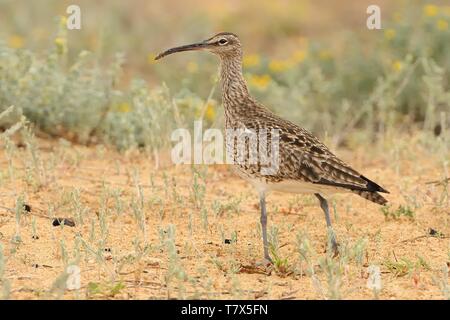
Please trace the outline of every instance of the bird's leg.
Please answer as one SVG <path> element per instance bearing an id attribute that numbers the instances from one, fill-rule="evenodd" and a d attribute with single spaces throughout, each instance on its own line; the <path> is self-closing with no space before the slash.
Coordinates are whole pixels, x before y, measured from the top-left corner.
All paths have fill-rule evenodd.
<path id="1" fill-rule="evenodd" d="M 260 221 L 261 225 L 263 242 L 264 250 L 264 258 L 267 262 L 272 263 L 272 261 L 269 254 L 269 246 L 267 236 L 267 215 L 266 208 L 265 193 L 261 191 L 260 196 L 260 204 L 261 214 Z"/>
<path id="2" fill-rule="evenodd" d="M 326 199 L 319 194 L 317 193 L 314 195 L 319 199 L 320 203 L 320 205 L 325 214 L 325 217 L 327 226 L 328 234 L 330 238 L 329 240 L 331 244 L 333 252 L 335 256 L 338 254 L 338 243 L 337 243 L 335 234 L 332 227 L 328 204 Z"/>

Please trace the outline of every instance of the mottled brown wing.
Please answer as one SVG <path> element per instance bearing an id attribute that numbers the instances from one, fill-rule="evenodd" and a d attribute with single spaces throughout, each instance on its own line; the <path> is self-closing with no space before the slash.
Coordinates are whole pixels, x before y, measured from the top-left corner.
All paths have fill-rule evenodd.
<path id="1" fill-rule="evenodd" d="M 291 133 L 282 134 L 282 141 L 291 140 L 290 148 L 284 148 L 280 147 L 280 149 L 291 150 L 290 152 L 297 153 L 299 159 L 297 172 L 304 178 L 313 183 L 331 186 L 353 190 L 376 192 L 388 192 L 372 181 L 365 177 L 338 158 L 322 143 L 310 133 L 301 128 L 294 139 Z"/>
<path id="2" fill-rule="evenodd" d="M 317 184 L 332 186 L 357 191 L 382 192 L 388 192 L 372 181 L 366 178 L 337 157 L 317 138 L 308 131 L 298 126 L 271 113 L 264 113 L 264 115 L 258 115 L 258 121 L 252 122 L 247 125 L 254 127 L 270 129 L 278 129 L 280 133 L 280 153 L 281 157 L 280 174 L 285 178 L 296 179 Z"/>

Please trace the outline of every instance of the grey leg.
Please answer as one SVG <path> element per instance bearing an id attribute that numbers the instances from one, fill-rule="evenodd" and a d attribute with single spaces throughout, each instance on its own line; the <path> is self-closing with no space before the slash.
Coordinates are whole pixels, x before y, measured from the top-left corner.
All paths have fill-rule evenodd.
<path id="1" fill-rule="evenodd" d="M 263 242 L 264 250 L 264 259 L 270 262 L 272 262 L 272 261 L 269 254 L 269 246 L 267 236 L 267 215 L 266 208 L 265 193 L 260 193 L 260 201 L 261 215 L 260 220 L 262 231 Z"/>
<path id="2" fill-rule="evenodd" d="M 328 204 L 326 199 L 321 196 L 320 194 L 316 193 L 315 196 L 319 199 L 320 203 L 320 205 L 325 214 L 325 216 L 329 237 L 330 235 L 330 240 L 332 248 L 333 251 L 336 256 L 338 252 L 338 245 L 334 232 L 332 228 L 331 221 Z"/>

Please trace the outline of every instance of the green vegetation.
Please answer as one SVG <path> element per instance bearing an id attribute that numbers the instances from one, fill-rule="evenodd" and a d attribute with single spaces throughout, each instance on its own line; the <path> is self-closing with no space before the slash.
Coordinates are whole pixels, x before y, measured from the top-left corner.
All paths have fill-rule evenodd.
<path id="1" fill-rule="evenodd" d="M 410 219 L 414 219 L 414 211 L 409 207 L 400 205 L 397 209 L 393 210 L 388 206 L 384 206 L 380 208 L 386 219 L 398 219 L 403 216 L 408 218 Z"/>
<path id="2" fill-rule="evenodd" d="M 350 131 L 359 130 L 358 140 L 390 135 L 398 131 L 407 131 L 413 126 L 438 133 L 448 140 L 450 88 L 450 36 L 448 7 L 425 6 L 410 6 L 389 21 L 384 21 L 384 31 L 354 30 L 338 37 L 339 49 L 331 48 L 336 44 L 299 37 L 281 59 L 247 52 L 243 61 L 245 74 L 252 92 L 279 114 L 305 126 L 317 133 L 330 135 L 335 143 L 348 143 Z M 64 27 L 65 19 L 61 18 L 50 49 L 27 49 L 24 38 L 11 37 L 0 43 L 0 111 L 11 105 L 18 107 L 28 119 L 44 132 L 82 143 L 103 142 L 115 145 L 120 149 L 146 147 L 151 150 L 158 150 L 170 145 L 170 132 L 177 127 L 191 127 L 193 120 L 203 117 L 209 126 L 221 124 L 221 113 L 218 109 L 219 90 L 215 90 L 217 61 L 213 62 L 201 55 L 193 58 L 205 60 L 200 66 L 198 60 L 187 62 L 187 72 L 183 76 L 169 72 L 173 67 L 173 59 L 150 66 L 161 81 L 168 82 L 172 88 L 182 83 L 183 88 L 171 92 L 165 84 L 149 87 L 145 81 L 137 79 L 127 81 L 129 85 L 123 84 L 123 64 L 136 57 L 131 53 L 111 55 L 107 63 L 95 52 L 84 51 L 78 39 L 74 49 Z M 194 38 L 184 37 L 181 42 L 193 41 L 210 34 L 201 34 Z M 242 37 L 244 45 L 250 40 Z M 175 44 L 168 41 L 165 46 Z M 138 34 L 129 35 L 138 38 Z"/>

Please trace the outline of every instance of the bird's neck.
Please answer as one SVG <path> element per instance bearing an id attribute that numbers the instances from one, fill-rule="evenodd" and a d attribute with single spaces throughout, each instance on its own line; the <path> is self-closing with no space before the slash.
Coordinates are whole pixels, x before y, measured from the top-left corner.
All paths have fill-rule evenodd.
<path id="1" fill-rule="evenodd" d="M 222 101 L 226 111 L 228 107 L 229 108 L 236 107 L 242 103 L 249 95 L 248 89 L 242 74 L 242 59 L 241 54 L 237 56 L 229 57 L 222 57 L 221 62 L 221 69 L 220 73 L 222 92 Z"/>

